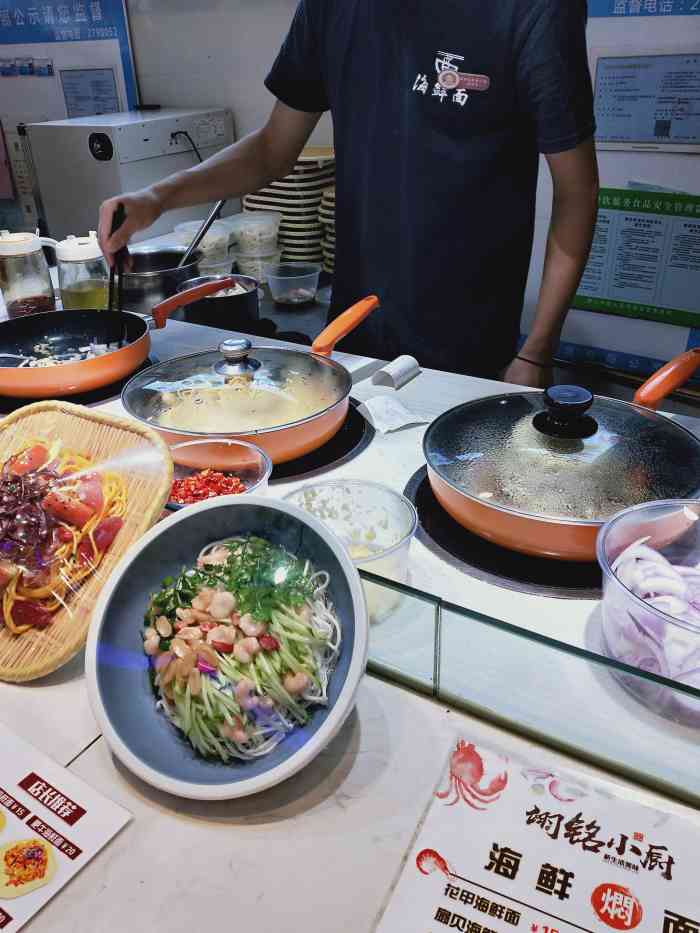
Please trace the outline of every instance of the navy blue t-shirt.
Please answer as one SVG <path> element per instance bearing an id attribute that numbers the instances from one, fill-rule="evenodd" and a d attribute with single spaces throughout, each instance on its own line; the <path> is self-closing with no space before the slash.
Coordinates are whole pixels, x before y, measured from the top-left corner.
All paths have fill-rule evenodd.
<path id="1" fill-rule="evenodd" d="M 308 112 L 332 111 L 336 154 L 336 259 L 331 317 L 370 292 L 380 295 L 382 307 L 342 344 L 342 349 L 390 359 L 404 352 L 415 355 L 423 366 L 491 376 L 514 356 L 532 247 L 538 154 L 570 150 L 594 134 L 593 102 L 585 39 L 587 0 L 301 0 L 289 33 L 265 84 L 288 107 Z"/>

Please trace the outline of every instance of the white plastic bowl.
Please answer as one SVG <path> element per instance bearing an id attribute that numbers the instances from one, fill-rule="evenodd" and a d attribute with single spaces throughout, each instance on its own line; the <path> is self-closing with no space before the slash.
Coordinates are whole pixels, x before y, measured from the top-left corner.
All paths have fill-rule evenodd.
<path id="1" fill-rule="evenodd" d="M 407 583 L 410 545 L 416 531 L 418 519 L 415 508 L 405 497 L 384 485 L 372 482 L 349 480 L 338 480 L 306 485 L 284 497 L 324 523 L 340 538 L 357 568 L 399 583 Z M 389 616 L 401 601 L 399 592 L 368 581 L 363 581 L 371 624 L 381 622 Z"/>

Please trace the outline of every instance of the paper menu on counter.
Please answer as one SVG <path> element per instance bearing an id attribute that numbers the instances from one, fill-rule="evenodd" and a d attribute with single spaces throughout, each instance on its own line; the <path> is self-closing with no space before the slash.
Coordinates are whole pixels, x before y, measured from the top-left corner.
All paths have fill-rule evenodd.
<path id="1" fill-rule="evenodd" d="M 596 933 L 632 930 L 659 933 L 700 933 L 700 900 L 697 855 L 700 827 L 673 814 L 647 808 L 625 797 L 623 789 L 591 781 L 582 775 L 552 771 L 540 762 L 527 762 L 500 750 L 476 744 L 465 735 L 454 742 L 447 765 L 375 933 L 440 933 L 449 929 L 470 933 Z"/>
<path id="2" fill-rule="evenodd" d="M 108 800 L 13 733 L 0 722 L 0 930 L 6 933 L 17 931 L 69 882 L 132 818 L 127 811 Z"/>

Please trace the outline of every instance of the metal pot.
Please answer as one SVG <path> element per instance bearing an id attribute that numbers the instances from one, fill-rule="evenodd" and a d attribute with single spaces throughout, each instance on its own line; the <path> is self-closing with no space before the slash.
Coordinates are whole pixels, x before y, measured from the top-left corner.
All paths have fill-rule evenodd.
<path id="1" fill-rule="evenodd" d="M 452 409 L 436 419 L 427 431 L 423 443 L 431 487 L 440 504 L 461 526 L 501 546 L 534 556 L 585 562 L 595 560 L 596 535 L 604 522 L 626 507 L 657 499 L 700 499 L 700 441 L 686 429 L 652 410 L 665 395 L 682 384 L 700 361 L 700 350 L 691 359 L 688 353 L 667 365 L 638 391 L 634 403 L 593 396 L 587 390 L 573 386 L 557 386 L 544 392 L 528 391 L 479 399 Z"/>
<path id="2" fill-rule="evenodd" d="M 279 347 L 252 347 L 250 341 L 243 339 L 224 341 L 219 348 L 182 357 L 154 366 L 131 379 L 122 391 L 122 403 L 128 414 L 160 431 L 170 446 L 198 438 L 212 438 L 212 444 L 191 445 L 172 451 L 175 462 L 196 468 L 235 469 L 237 464 L 221 459 L 220 437 L 246 440 L 263 449 L 274 463 L 286 462 L 317 449 L 333 437 L 343 425 L 348 411 L 352 377 L 346 368 L 330 358 L 334 345 L 363 321 L 379 304 L 377 297 L 371 296 L 356 304 L 337 318 L 316 338 L 311 351 Z"/>
<path id="3" fill-rule="evenodd" d="M 188 306 L 184 312 L 184 317 L 187 322 L 221 329 L 247 332 L 248 327 L 259 321 L 259 307 L 258 282 L 251 277 L 235 274 L 231 275 L 206 275 L 191 279 L 179 286 L 178 293 L 200 285 L 233 278 L 236 283 L 247 289 L 245 293 L 234 295 L 216 294 Z"/>
<path id="4" fill-rule="evenodd" d="M 186 251 L 186 247 L 173 247 L 163 248 L 148 246 L 130 248 L 132 263 L 130 271 L 123 274 L 123 310 L 146 314 L 150 313 L 151 308 L 174 295 L 181 284 L 199 275 L 199 262 L 203 254 L 199 251 L 194 253 L 190 262 L 181 268 L 177 266 Z"/>

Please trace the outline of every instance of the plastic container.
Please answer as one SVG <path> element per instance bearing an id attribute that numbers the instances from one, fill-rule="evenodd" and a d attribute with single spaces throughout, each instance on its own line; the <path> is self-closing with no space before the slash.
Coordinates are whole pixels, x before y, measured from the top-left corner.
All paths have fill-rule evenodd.
<path id="1" fill-rule="evenodd" d="M 417 512 L 408 499 L 386 486 L 371 482 L 349 480 L 322 482 L 305 486 L 287 495 L 286 500 L 298 506 L 322 521 L 340 538 L 357 568 L 402 583 L 407 582 L 410 545 L 417 529 Z M 393 612 L 402 600 L 399 593 L 363 580 L 371 624 L 381 622 Z"/>
<path id="2" fill-rule="evenodd" d="M 197 248 L 203 253 L 203 259 L 200 266 L 224 262 L 228 259 L 230 239 L 230 227 L 221 221 L 215 221 Z M 178 224 L 175 228 L 175 235 L 180 245 L 189 246 L 200 228 L 203 221 L 191 221 Z"/>
<path id="3" fill-rule="evenodd" d="M 280 304 L 292 305 L 305 304 L 316 300 L 320 275 L 322 268 L 320 264 L 307 262 L 283 262 L 269 265 L 267 269 L 267 279 L 273 299 Z"/>
<path id="4" fill-rule="evenodd" d="M 268 256 L 277 250 L 277 239 L 282 218 L 282 214 L 274 211 L 261 211 L 257 212 L 245 212 L 229 220 L 227 225 L 233 239 L 236 251 L 239 255 L 256 256 Z"/>
<path id="5" fill-rule="evenodd" d="M 245 492 L 239 495 L 257 494 L 264 495 L 267 490 L 273 465 L 266 453 L 256 446 L 247 442 L 222 439 L 217 441 L 207 440 L 190 441 L 171 446 L 170 450 L 175 461 L 174 476 L 175 481 L 202 471 L 177 464 L 178 452 L 207 444 L 212 451 L 218 463 L 228 463 L 229 469 L 220 471 L 238 477 L 246 487 Z M 165 508 L 174 511 L 189 507 L 169 500 Z"/>
<path id="6" fill-rule="evenodd" d="M 597 540 L 597 557 L 603 572 L 602 629 L 604 653 L 611 659 L 700 691 L 700 626 L 668 614 L 633 593 L 613 569 L 616 560 L 627 548 L 639 541 L 664 556 L 672 565 L 696 568 L 700 558 L 700 502 L 693 500 L 664 500 L 631 507 L 617 514 L 602 527 Z M 685 725 L 700 727 L 700 700 L 659 683 L 619 671 L 615 675 L 625 689 L 654 712 Z M 692 578 L 681 576 L 692 596 Z M 623 564 L 620 574 L 629 578 Z M 669 573 L 668 568 L 661 568 L 664 575 Z"/>
<path id="7" fill-rule="evenodd" d="M 69 236 L 56 244 L 55 249 L 58 268 L 59 282 L 62 303 L 64 310 L 78 310 L 107 309 L 108 299 L 109 270 L 100 248 L 95 231 L 90 231 L 89 236 Z"/>
<path id="8" fill-rule="evenodd" d="M 282 252 L 278 250 L 268 256 L 252 256 L 239 253 L 235 248 L 232 253 L 239 273 L 256 279 L 260 284 L 264 284 L 267 280 L 267 271 L 269 267 L 277 266 L 280 262 Z"/>

